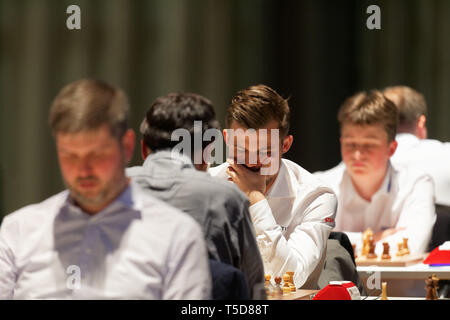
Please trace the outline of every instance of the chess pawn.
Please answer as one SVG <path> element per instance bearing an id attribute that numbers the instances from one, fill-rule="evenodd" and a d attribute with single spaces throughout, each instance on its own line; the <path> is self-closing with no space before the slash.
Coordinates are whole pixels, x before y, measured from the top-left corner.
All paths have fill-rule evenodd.
<path id="1" fill-rule="evenodd" d="M 275 288 L 274 287 L 270 281 L 271 279 L 271 275 L 269 274 L 265 274 L 265 288 L 267 297 L 269 297 L 273 296 L 275 292 Z"/>
<path id="2" fill-rule="evenodd" d="M 280 296 L 284 293 L 283 292 L 281 285 L 282 278 L 280 277 L 275 277 L 274 280 L 275 281 L 274 296 Z"/>
<path id="3" fill-rule="evenodd" d="M 289 275 L 289 282 L 291 290 L 291 292 L 295 292 L 296 290 L 296 288 L 294 282 L 293 275 L 294 277 L 294 272 L 290 271 L 289 271 L 285 273 Z"/>
<path id="4" fill-rule="evenodd" d="M 382 289 L 381 300 L 388 300 L 387 295 L 387 284 L 386 282 L 382 282 Z"/>
<path id="5" fill-rule="evenodd" d="M 403 255 L 407 255 L 411 253 L 410 252 L 408 245 L 408 238 L 403 238 Z"/>
<path id="6" fill-rule="evenodd" d="M 397 244 L 398 246 L 398 247 L 397 251 L 396 256 L 402 256 L 404 255 L 403 250 L 403 242 L 401 242 Z"/>
<path id="7" fill-rule="evenodd" d="M 391 257 L 389 253 L 390 246 L 389 245 L 387 242 L 383 242 L 383 250 L 382 257 L 380 257 L 384 260 L 392 259 L 391 258 Z"/>
<path id="8" fill-rule="evenodd" d="M 367 258 L 370 259 L 376 259 L 377 257 L 377 255 L 375 253 L 375 246 L 373 238 L 370 238 L 369 241 L 369 251 L 367 255 Z"/>

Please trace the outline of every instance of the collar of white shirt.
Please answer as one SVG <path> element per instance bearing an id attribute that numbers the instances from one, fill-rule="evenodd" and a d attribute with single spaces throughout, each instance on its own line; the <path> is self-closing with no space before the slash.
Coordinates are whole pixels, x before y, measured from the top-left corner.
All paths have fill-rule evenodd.
<path id="1" fill-rule="evenodd" d="M 276 178 L 272 186 L 266 194 L 266 198 L 288 198 L 295 197 L 297 193 L 298 185 L 299 181 L 290 177 L 290 173 L 285 163 L 283 158 L 282 160 L 281 158 L 280 169 Z"/>
<path id="2" fill-rule="evenodd" d="M 125 209 L 129 210 L 132 209 L 140 211 L 142 209 L 142 205 L 139 197 L 133 196 L 133 190 L 139 187 L 132 181 L 130 181 L 124 191 L 123 191 L 106 207 L 99 212 L 94 215 L 89 215 L 80 208 L 75 202 L 73 198 L 68 191 L 65 197 L 64 201 L 62 205 L 62 209 L 66 209 L 73 214 L 78 215 L 83 215 L 87 217 L 91 216 L 91 220 L 97 220 L 109 214 Z"/>

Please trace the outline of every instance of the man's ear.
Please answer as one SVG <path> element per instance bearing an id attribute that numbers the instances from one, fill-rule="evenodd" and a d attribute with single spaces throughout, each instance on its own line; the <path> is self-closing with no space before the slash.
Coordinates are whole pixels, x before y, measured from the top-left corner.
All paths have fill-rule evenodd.
<path id="1" fill-rule="evenodd" d="M 425 115 L 421 115 L 418 120 L 416 126 L 416 136 L 420 139 L 427 139 L 427 132 L 426 121 L 426 117 Z"/>
<path id="2" fill-rule="evenodd" d="M 288 135 L 283 139 L 282 146 L 282 150 L 281 148 L 282 154 L 284 154 L 289 151 L 293 143 L 293 137 L 292 135 Z"/>
<path id="3" fill-rule="evenodd" d="M 224 141 L 226 145 L 228 145 L 227 136 L 227 129 L 223 129 L 222 133 L 223 132 Z"/>
<path id="4" fill-rule="evenodd" d="M 133 130 L 134 129 L 128 129 L 124 134 L 121 140 L 122 146 L 125 152 L 125 158 L 127 162 L 131 161 L 131 160 L 133 156 L 135 145 L 135 134 Z"/>
<path id="5" fill-rule="evenodd" d="M 397 148 L 398 144 L 398 143 L 394 138 L 394 140 L 390 142 L 389 147 L 389 157 L 391 157 L 395 152 Z"/>
<path id="6" fill-rule="evenodd" d="M 141 139 L 141 154 L 142 160 L 145 160 L 151 152 L 151 150 L 149 149 L 145 143 L 144 139 Z"/>

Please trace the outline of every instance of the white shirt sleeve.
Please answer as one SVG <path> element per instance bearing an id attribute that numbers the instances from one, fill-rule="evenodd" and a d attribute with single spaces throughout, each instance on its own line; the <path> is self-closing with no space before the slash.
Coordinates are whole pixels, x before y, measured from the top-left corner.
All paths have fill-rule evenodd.
<path id="1" fill-rule="evenodd" d="M 14 236 L 17 236 L 17 230 L 15 230 L 14 226 L 10 224 L 8 219 L 4 218 L 0 231 L 0 300 L 13 299 L 14 295 L 14 289 L 16 282 L 16 268 L 15 266 L 13 249 L 11 248 Z"/>
<path id="2" fill-rule="evenodd" d="M 436 220 L 436 216 L 434 202 L 434 185 L 430 176 L 424 175 L 415 181 L 413 190 L 412 191 L 405 200 L 396 228 L 404 228 L 406 229 L 382 240 L 392 243 L 396 243 L 401 242 L 403 237 L 408 238 L 408 245 L 411 253 L 422 253 L 426 252 L 431 237 L 434 224 Z"/>
<path id="3" fill-rule="evenodd" d="M 282 228 L 276 223 L 267 200 L 262 200 L 258 202 L 250 207 L 250 212 L 255 229 L 258 245 L 260 249 L 263 260 L 274 276 L 280 276 L 287 271 L 294 271 L 294 282 L 297 287 L 301 287 L 314 270 L 324 253 L 329 234 L 334 226 L 334 220 L 337 203 L 335 195 L 331 193 L 324 193 L 316 197 L 307 207 L 299 206 L 294 214 L 293 223 L 298 223 L 294 227 L 288 238 L 285 237 Z"/>

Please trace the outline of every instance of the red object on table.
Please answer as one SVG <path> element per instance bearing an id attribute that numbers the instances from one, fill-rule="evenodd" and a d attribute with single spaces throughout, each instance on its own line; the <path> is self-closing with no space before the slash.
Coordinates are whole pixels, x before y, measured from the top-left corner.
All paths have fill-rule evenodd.
<path id="1" fill-rule="evenodd" d="M 329 285 L 328 285 L 317 293 L 313 299 L 314 300 L 359 300 L 361 299 L 359 291 L 353 283 L 349 281 L 331 281 Z"/>
<path id="2" fill-rule="evenodd" d="M 435 265 L 450 265 L 450 250 L 448 250 L 450 242 L 445 242 L 444 244 L 434 249 L 423 262 L 424 264 Z"/>

